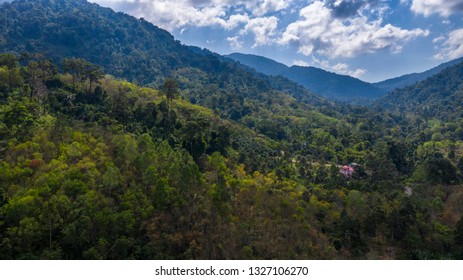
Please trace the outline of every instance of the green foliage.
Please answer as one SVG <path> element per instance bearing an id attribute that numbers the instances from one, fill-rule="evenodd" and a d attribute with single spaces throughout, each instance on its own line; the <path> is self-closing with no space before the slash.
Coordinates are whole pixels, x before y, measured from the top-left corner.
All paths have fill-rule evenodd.
<path id="1" fill-rule="evenodd" d="M 335 106 L 281 77 L 270 78 L 253 73 L 212 53 L 180 45 L 167 33 L 146 22 L 80 1 L 25 1 L 2 5 L 0 16 L 9 24 L 0 26 L 0 36 L 11 38 L 3 47 L 12 52 L 41 50 L 44 54 L 0 55 L 0 259 L 312 259 L 461 258 L 462 190 L 463 123 L 458 101 L 461 81 L 461 64 L 407 91 L 422 93 L 423 100 L 415 100 L 416 95 L 394 93 L 397 103 L 384 102 L 390 110 L 343 105 Z M 355 171 L 351 179 L 340 175 L 340 167 L 350 164 Z M 104 76 L 101 69 L 118 77 L 125 77 L 134 83 Z M 141 88 L 135 83 L 152 85 Z M 60 68 L 51 61 L 62 62 Z M 15 13 L 19 20 L 10 20 Z"/>

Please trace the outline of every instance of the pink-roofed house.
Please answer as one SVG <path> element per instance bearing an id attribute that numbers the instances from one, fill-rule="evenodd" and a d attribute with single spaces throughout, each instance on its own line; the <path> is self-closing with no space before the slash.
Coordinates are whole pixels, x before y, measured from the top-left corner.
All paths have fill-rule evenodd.
<path id="1" fill-rule="evenodd" d="M 350 166 L 346 165 L 345 165 L 340 168 L 340 173 L 347 179 L 351 179 L 353 174 L 354 174 L 354 168 Z"/>

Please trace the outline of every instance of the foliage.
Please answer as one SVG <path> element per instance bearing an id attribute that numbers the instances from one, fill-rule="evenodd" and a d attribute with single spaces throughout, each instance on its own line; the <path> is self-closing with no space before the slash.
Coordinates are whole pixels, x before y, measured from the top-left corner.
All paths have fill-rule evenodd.
<path id="1" fill-rule="evenodd" d="M 17 43 L 4 47 L 11 53 L 0 56 L 0 259 L 367 259 L 386 259 L 461 258 L 463 135 L 463 122 L 458 112 L 458 94 L 462 76 L 457 65 L 446 77 L 438 75 L 418 87 L 424 94 L 422 100 L 397 92 L 389 97 L 407 103 L 384 102 L 387 108 L 371 108 L 332 104 L 279 77 L 269 78 L 249 71 L 206 51 L 181 46 L 167 33 L 147 23 L 79 0 L 69 1 L 18 1 L 1 5 L 1 31 Z M 54 53 L 11 55 L 26 48 L 34 50 L 49 48 Z M 338 169 L 349 163 L 354 171 L 352 178 L 343 178 Z M 439 99 L 442 110 L 435 110 L 427 103 Z M 131 81 L 119 80 L 103 73 L 102 69 Z M 11 21 L 7 15 L 15 14 L 23 21 Z M 152 83 L 150 87 L 141 87 L 133 82 Z M 61 23 L 60 29 L 53 25 L 58 19 Z M 42 25 L 46 18 L 49 26 Z"/>

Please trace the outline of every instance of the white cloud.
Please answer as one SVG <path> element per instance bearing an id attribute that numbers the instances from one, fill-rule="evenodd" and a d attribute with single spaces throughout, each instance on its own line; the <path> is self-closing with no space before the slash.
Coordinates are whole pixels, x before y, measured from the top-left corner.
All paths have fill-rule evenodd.
<path id="1" fill-rule="evenodd" d="M 252 10 L 252 14 L 256 16 L 262 16 L 270 12 L 274 12 L 279 11 L 285 9 L 291 4 L 292 0 L 260 0 L 256 1 L 246 1 L 246 5 L 249 10 Z"/>
<path id="2" fill-rule="evenodd" d="M 264 17 L 251 19 L 240 33 L 242 36 L 249 33 L 253 33 L 255 39 L 255 43 L 253 47 L 257 47 L 257 46 L 269 44 L 271 42 L 276 30 L 278 23 L 278 18 L 273 16 L 271 17 Z"/>
<path id="3" fill-rule="evenodd" d="M 412 4 L 411 9 L 414 12 L 418 14 L 422 14 L 427 17 L 433 14 L 439 14 L 442 16 L 447 17 L 452 14 L 455 13 L 463 12 L 463 0 L 412 0 Z"/>
<path id="4" fill-rule="evenodd" d="M 412 39 L 422 36 L 427 36 L 430 31 L 419 29 L 408 30 L 388 24 L 382 26 L 382 20 L 381 15 L 384 9 L 378 9 L 377 19 L 371 20 L 372 15 L 362 15 L 368 11 L 362 9 L 359 14 L 346 18 L 335 18 L 332 11 L 323 1 L 315 1 L 300 11 L 300 19 L 288 26 L 278 42 L 281 44 L 292 44 L 297 46 L 299 52 L 307 56 L 315 54 L 333 58 L 338 57 L 352 57 L 360 54 L 373 53 L 383 50 L 388 49 L 394 53 L 400 52 L 404 43 Z"/>
<path id="5" fill-rule="evenodd" d="M 314 54 L 329 58 L 342 57 L 351 57 L 367 53 L 373 53 L 383 50 L 398 53 L 406 42 L 415 38 L 428 35 L 430 31 L 419 29 L 409 30 L 383 23 L 383 16 L 389 8 L 387 0 L 357 0 L 353 1 L 337 0 L 310 0 L 306 1 L 284 0 L 176 0 L 89 0 L 143 18 L 168 31 L 175 31 L 190 30 L 196 27 L 216 27 L 224 30 L 228 42 L 232 48 L 237 49 L 242 48 L 248 44 L 253 47 L 278 43 L 284 45 L 295 45 L 300 53 L 309 56 Z M 299 10 L 299 18 L 286 26 L 280 26 L 280 22 L 287 22 L 278 18 L 289 14 L 294 17 L 293 10 Z M 404 4 L 413 0 L 400 0 Z M 431 3 L 439 0 L 426 0 Z"/>
<path id="6" fill-rule="evenodd" d="M 435 44 L 439 42 L 444 41 L 446 38 L 445 37 L 441 35 L 442 36 L 439 36 L 433 39 L 432 42 Z"/>
<path id="7" fill-rule="evenodd" d="M 302 60 L 294 60 L 292 64 L 296 66 L 298 66 L 307 67 L 311 65 L 307 62 Z"/>
<path id="8" fill-rule="evenodd" d="M 240 0 L 236 1 L 222 0 L 179 0 L 175 1 L 169 0 L 90 0 L 102 5 L 111 7 L 117 10 L 126 12 L 133 15 L 144 18 L 150 21 L 156 25 L 169 31 L 178 30 L 184 30 L 189 27 L 218 27 L 230 31 L 236 30 L 234 35 L 230 36 L 227 40 L 233 48 L 241 48 L 244 42 L 238 38 L 251 33 L 255 39 L 253 47 L 269 44 L 274 38 L 278 22 L 278 18 L 274 16 L 264 16 L 270 13 L 276 12 L 280 12 L 290 7 L 294 0 Z"/>
<path id="9" fill-rule="evenodd" d="M 315 57 L 312 57 L 312 64 L 314 67 L 318 67 L 323 69 L 327 71 L 333 72 L 338 74 L 347 75 L 357 78 L 359 78 L 363 76 L 363 75 L 367 73 L 367 70 L 358 68 L 360 69 L 351 70 L 348 64 L 344 63 L 338 63 L 334 65 L 332 65 L 329 61 L 325 60 L 320 60 Z M 311 66 L 312 65 L 303 60 L 294 60 L 292 65 L 307 67 Z"/>
<path id="10" fill-rule="evenodd" d="M 333 66 L 332 65 L 332 69 L 335 73 L 348 75 L 357 78 L 359 78 L 364 75 L 367 71 L 364 69 L 360 69 L 350 70 L 349 66 L 347 64 L 343 63 L 339 63 Z"/>
<path id="11" fill-rule="evenodd" d="M 458 29 L 453 31 L 449 33 L 448 37 L 443 40 L 445 40 L 443 43 L 442 49 L 440 53 L 434 56 L 434 58 L 439 60 L 454 59 L 458 58 L 463 56 L 463 27 L 462 29 Z"/>
<path id="12" fill-rule="evenodd" d="M 225 0 L 178 0 L 174 1 L 168 0 L 90 0 L 102 5 L 111 7 L 117 10 L 120 10 L 139 17 L 143 17 L 158 26 L 170 31 L 187 26 L 219 26 L 226 29 L 232 29 L 238 26 L 240 23 L 247 22 L 248 18 L 247 14 L 236 14 L 231 16 L 227 16 L 227 11 L 232 5 Z"/>
<path id="13" fill-rule="evenodd" d="M 235 14 L 237 15 L 231 15 L 228 20 L 224 26 L 227 30 L 230 30 L 235 28 L 242 23 L 247 23 L 250 19 L 248 15 L 244 14 L 245 15 L 239 14 Z"/>
<path id="14" fill-rule="evenodd" d="M 89 0 L 96 3 L 129 13 L 138 17 L 143 17 L 156 25 L 169 31 L 186 26 L 219 26 L 228 30 L 234 29 L 241 24 L 245 24 L 251 19 L 249 15 L 253 15 L 253 17 L 261 17 L 269 13 L 281 11 L 289 7 L 294 0 L 240 0 L 236 1 L 220 0 L 178 0 L 174 1 L 170 0 Z M 233 9 L 235 13 L 230 15 L 229 11 Z"/>
<path id="15" fill-rule="evenodd" d="M 241 41 L 239 36 L 235 36 L 233 37 L 229 37 L 226 39 L 229 43 L 232 48 L 236 50 L 239 49 L 241 49 L 243 46 L 243 42 Z"/>

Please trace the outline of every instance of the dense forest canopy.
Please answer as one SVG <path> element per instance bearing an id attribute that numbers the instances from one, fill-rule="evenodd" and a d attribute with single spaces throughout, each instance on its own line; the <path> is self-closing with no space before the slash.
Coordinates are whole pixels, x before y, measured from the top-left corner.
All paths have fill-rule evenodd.
<path id="1" fill-rule="evenodd" d="M 461 115 L 462 65 L 457 65 L 417 85 L 393 92 L 371 107 L 334 104 L 281 77 L 266 77 L 204 50 L 182 46 L 169 34 L 146 22 L 82 1 L 23 1 L 0 5 L 0 86 L 0 259 L 431 259 L 463 258 L 463 120 Z M 81 43 L 65 45 L 73 38 Z"/>

